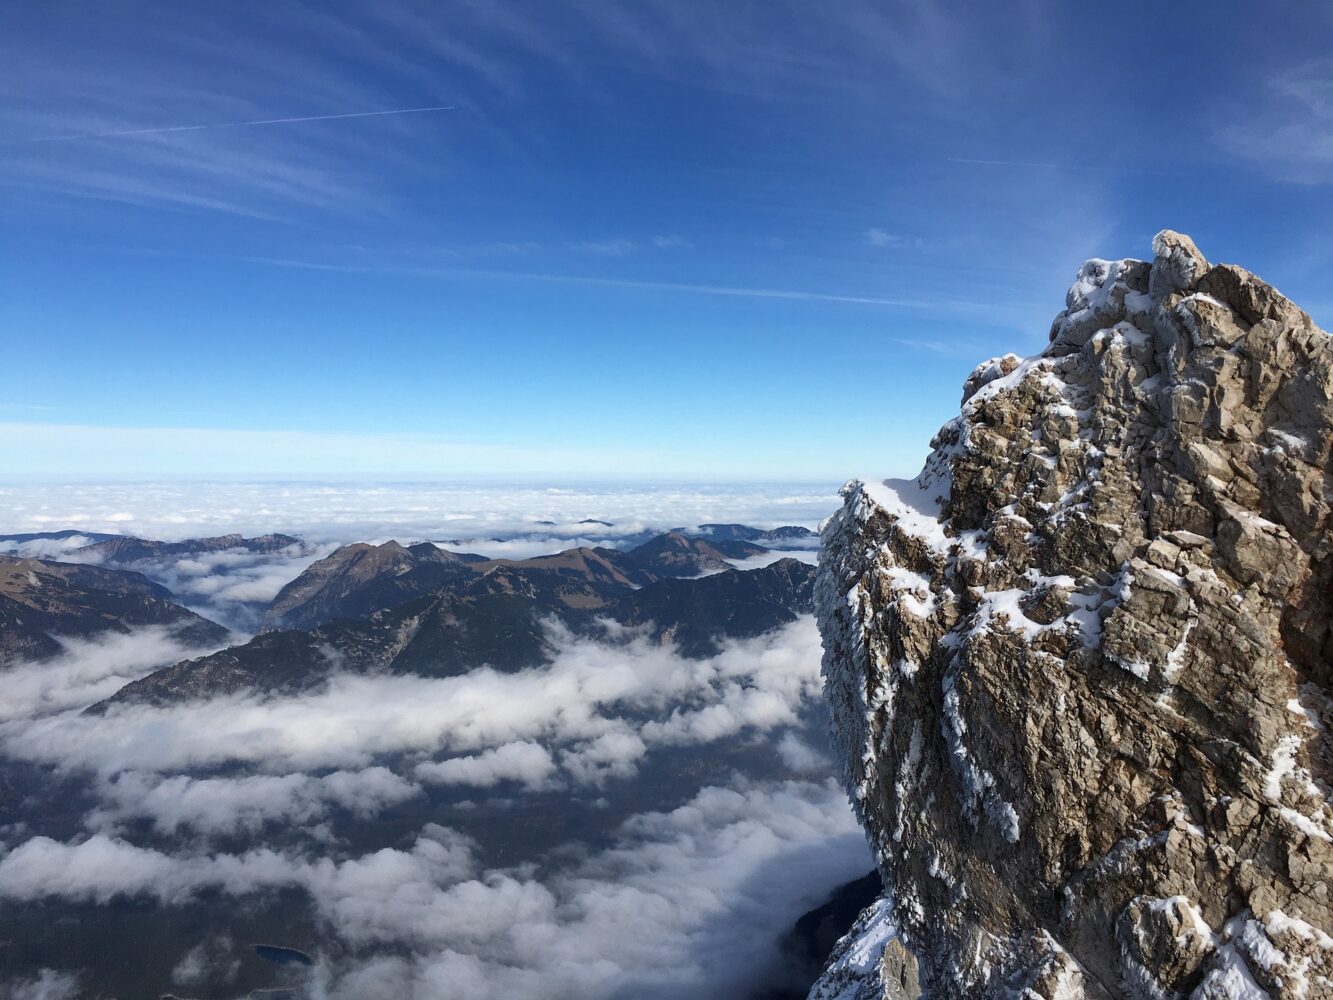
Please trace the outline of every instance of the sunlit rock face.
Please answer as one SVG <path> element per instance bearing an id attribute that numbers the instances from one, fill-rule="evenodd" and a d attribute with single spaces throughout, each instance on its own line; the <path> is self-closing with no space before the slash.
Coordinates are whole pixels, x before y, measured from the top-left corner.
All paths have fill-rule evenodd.
<path id="1" fill-rule="evenodd" d="M 843 508 L 827 523 L 816 597 L 825 650 L 824 677 L 849 789 L 888 885 L 889 901 L 858 933 L 899 943 L 876 963 L 844 940 L 844 962 L 815 987 L 814 997 L 909 996 L 918 984 L 929 997 L 1333 997 L 1333 811 L 1329 808 L 1333 593 L 1333 342 L 1297 306 L 1241 267 L 1210 264 L 1187 237 L 1167 230 L 1154 239 L 1154 260 L 1089 261 L 1081 268 L 1040 356 L 988 360 L 966 380 L 960 415 L 941 429 L 917 480 L 848 483 Z"/>

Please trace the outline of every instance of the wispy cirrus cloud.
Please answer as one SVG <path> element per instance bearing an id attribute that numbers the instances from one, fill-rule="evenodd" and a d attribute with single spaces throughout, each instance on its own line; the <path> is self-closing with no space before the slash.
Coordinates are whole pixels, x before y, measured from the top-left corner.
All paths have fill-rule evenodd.
<path id="1" fill-rule="evenodd" d="M 925 352 L 943 357 L 969 359 L 979 362 L 987 357 L 988 347 L 971 341 L 939 338 L 926 338 L 894 337 L 893 342 L 911 350 Z"/>
<path id="2" fill-rule="evenodd" d="M 652 242 L 655 247 L 661 250 L 692 249 L 696 246 L 694 243 L 684 237 L 677 235 L 656 235 L 652 237 Z"/>
<path id="3" fill-rule="evenodd" d="M 256 264 L 323 271 L 372 274 L 394 274 L 430 278 L 471 278 L 579 285 L 607 288 L 729 297 L 856 305 L 948 312 L 955 311 L 987 312 L 997 309 L 997 302 L 976 298 L 943 296 L 934 300 L 804 289 L 753 287 L 578 274 L 509 270 L 491 270 L 461 267 L 402 266 L 380 266 L 312 261 L 288 258 L 248 257 L 245 261 Z"/>
<path id="4" fill-rule="evenodd" d="M 524 105 L 556 84 L 579 103 L 605 108 L 615 102 L 605 77 L 632 74 L 708 90 L 728 99 L 805 106 L 813 95 L 871 102 L 889 86 L 912 89 L 961 109 L 975 75 L 958 71 L 991 51 L 983 29 L 938 3 L 854 3 L 825 8 L 744 3 L 688 12 L 659 0 L 630 7 L 590 0 L 503 10 L 465 2 L 434 6 L 403 2 L 368 7 L 333 3 L 314 8 L 164 8 L 142 12 L 131 29 L 108 11 L 90 9 L 75 27 L 38 7 L 15 19 L 0 44 L 0 90 L 8 99 L 0 123 L 10 149 L 2 177 L 6 183 L 49 194 L 277 218 L 315 209 L 341 214 L 401 209 L 400 181 L 438 176 L 440 165 L 457 161 L 462 143 L 493 142 L 523 148 L 537 138 Z M 459 112 L 445 132 L 426 121 L 447 108 Z M 304 108 L 292 108 L 289 94 L 301 94 Z M 65 58 L 48 57 L 56 44 Z"/>
<path id="5" fill-rule="evenodd" d="M 882 248 L 919 248 L 924 242 L 918 238 L 892 233 L 880 227 L 872 227 L 863 232 L 863 238 L 870 246 Z"/>
<path id="6" fill-rule="evenodd" d="M 1229 153 L 1262 166 L 1281 179 L 1301 183 L 1333 183 L 1333 58 L 1321 58 L 1292 66 L 1266 80 L 1260 102 L 1239 120 L 1228 120 L 1225 126 L 1217 130 L 1215 141 Z"/>
<path id="7" fill-rule="evenodd" d="M 1183 176 L 1182 172 L 1127 165 L 1080 163 L 1049 162 L 1008 159 L 990 159 L 950 157 L 945 162 L 971 166 L 1028 169 L 1075 172 L 1086 171 L 1116 174 L 1137 174 L 1153 176 L 1174 177 Z"/>
<path id="8" fill-rule="evenodd" d="M 638 245 L 632 240 L 624 238 L 612 238 L 614 239 L 577 241 L 566 243 L 567 248 L 572 251 L 610 257 L 622 257 L 633 253 L 638 249 Z"/>

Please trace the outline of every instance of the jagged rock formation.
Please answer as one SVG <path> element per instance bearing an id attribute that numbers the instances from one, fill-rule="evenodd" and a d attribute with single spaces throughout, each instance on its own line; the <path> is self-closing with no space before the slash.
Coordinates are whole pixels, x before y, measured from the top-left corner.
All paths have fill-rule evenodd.
<path id="1" fill-rule="evenodd" d="M 1151 262 L 1090 260 L 1081 269 L 1041 355 L 1023 361 L 1011 355 L 980 365 L 965 384 L 961 415 L 943 427 L 917 480 L 847 484 L 844 507 L 827 523 L 816 601 L 825 643 L 826 691 L 845 758 L 849 791 L 878 857 L 890 896 L 848 937 L 812 997 L 911 996 L 917 978 L 929 997 L 1327 998 L 1333 995 L 1333 812 L 1330 807 L 1333 646 L 1333 340 L 1276 290 L 1237 266 L 1210 265 L 1187 237 L 1163 231 Z"/>

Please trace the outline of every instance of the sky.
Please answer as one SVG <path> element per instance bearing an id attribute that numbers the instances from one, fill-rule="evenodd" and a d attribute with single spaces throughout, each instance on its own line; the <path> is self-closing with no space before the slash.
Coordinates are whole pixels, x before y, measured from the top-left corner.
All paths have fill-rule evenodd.
<path id="1" fill-rule="evenodd" d="M 1000 352 L 1036 353 L 1082 259 L 1146 255 L 1159 228 L 1189 232 L 1210 259 L 1243 263 L 1333 326 L 1333 9 L 1314 3 L 1277 3 L 1256 31 L 1253 9 L 1236 4 L 878 3 L 689 2 L 159 3 L 0 3 L 0 331 L 0 478 L 342 477 L 822 481 L 914 473 L 974 365 Z"/>

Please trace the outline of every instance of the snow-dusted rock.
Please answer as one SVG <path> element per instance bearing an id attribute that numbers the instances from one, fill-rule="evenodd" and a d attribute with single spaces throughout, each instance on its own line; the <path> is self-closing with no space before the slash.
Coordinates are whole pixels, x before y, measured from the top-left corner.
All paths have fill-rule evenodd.
<path id="1" fill-rule="evenodd" d="M 882 898 L 863 911 L 851 929 L 835 946 L 822 976 L 810 994 L 809 1000 L 914 1000 L 920 996 L 915 959 L 900 945 L 889 899 Z"/>
<path id="2" fill-rule="evenodd" d="M 1090 261 L 1081 268 L 1042 355 L 986 361 L 967 380 L 961 414 L 938 432 L 931 457 L 917 480 L 848 483 L 843 508 L 827 523 L 816 597 L 824 640 L 826 689 L 846 767 L 846 782 L 890 890 L 886 903 L 851 932 L 813 998 L 903 995 L 867 955 L 890 941 L 913 956 L 927 997 L 1333 997 L 1333 814 L 1329 802 L 1333 601 L 1333 341 L 1282 294 L 1236 266 L 1211 266 L 1188 237 L 1165 231 L 1154 242 L 1154 261 Z"/>

